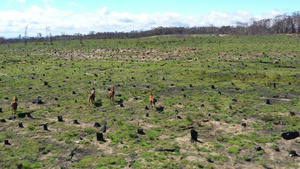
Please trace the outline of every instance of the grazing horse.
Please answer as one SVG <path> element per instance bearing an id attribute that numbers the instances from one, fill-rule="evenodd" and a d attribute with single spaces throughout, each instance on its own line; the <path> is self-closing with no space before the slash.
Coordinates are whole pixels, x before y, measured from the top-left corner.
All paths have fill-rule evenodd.
<path id="1" fill-rule="evenodd" d="M 12 114 L 16 114 L 17 109 L 18 105 L 17 101 L 18 101 L 17 97 L 14 97 L 12 100 L 11 105 L 10 103 Z"/>
<path id="2" fill-rule="evenodd" d="M 89 106 L 91 101 L 93 105 L 94 104 L 95 96 L 95 88 L 93 88 L 91 92 L 91 94 L 90 92 L 88 96 Z"/>
<path id="3" fill-rule="evenodd" d="M 152 110 L 155 106 L 156 101 L 157 102 L 153 95 L 151 90 L 150 89 L 150 94 L 149 101 L 152 108 Z"/>
<path id="4" fill-rule="evenodd" d="M 115 90 L 114 92 L 114 87 L 112 87 L 112 88 L 109 92 L 109 99 L 113 101 L 114 100 Z"/>

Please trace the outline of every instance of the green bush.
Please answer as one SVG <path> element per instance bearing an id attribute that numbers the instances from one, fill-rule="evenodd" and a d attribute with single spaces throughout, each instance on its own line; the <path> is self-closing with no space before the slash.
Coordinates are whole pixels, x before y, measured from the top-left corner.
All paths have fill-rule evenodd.
<path id="1" fill-rule="evenodd" d="M 229 147 L 228 152 L 229 153 L 238 154 L 240 152 L 241 148 L 239 147 Z"/>

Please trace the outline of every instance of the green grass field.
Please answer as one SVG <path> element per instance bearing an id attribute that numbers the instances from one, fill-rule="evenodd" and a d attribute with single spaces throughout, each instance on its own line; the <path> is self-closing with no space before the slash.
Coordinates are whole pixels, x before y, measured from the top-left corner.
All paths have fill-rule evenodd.
<path id="1" fill-rule="evenodd" d="M 167 36 L 133 39 L 95 40 L 56 41 L 51 45 L 47 42 L 30 43 L 26 46 L 22 44 L 10 44 L 0 45 L 0 107 L 2 111 L 0 115 L 7 122 L 0 122 L 0 168 L 16 168 L 21 162 L 24 168 L 202 168 L 300 168 L 300 157 L 289 157 L 289 151 L 294 150 L 300 155 L 300 139 L 285 140 L 280 136 L 283 132 L 300 130 L 300 38 L 292 35 L 260 36 L 232 36 L 222 37 L 210 35 L 195 35 L 193 36 Z M 12 119 L 10 103 L 15 95 L 19 98 L 16 119 Z M 96 89 L 95 105 L 88 105 L 88 95 L 92 89 Z M 101 133 L 104 122 L 108 130 L 103 135 L 105 141 L 97 141 L 95 133 Z M 152 110 L 149 101 L 149 93 L 150 89 L 157 100 L 156 107 Z M 108 99 L 108 90 L 114 86 L 116 94 L 114 102 Z M 191 128 L 198 132 L 198 142 L 191 142 Z M 144 135 L 136 133 L 140 127 L 144 130 Z M 64 122 L 58 122 L 57 116 L 62 116 Z M 262 150 L 256 151 L 254 146 L 261 146 Z M 40 99 L 43 104 L 31 103 Z M 28 112 L 34 118 L 24 117 Z M 93 127 L 97 121 L 102 127 Z M 5 145 L 4 140 L 9 140 L 10 145 Z M 48 130 L 44 130 L 43 124 L 47 124 Z M 78 120 L 79 124 L 73 124 L 73 120 Z M 24 128 L 19 128 L 19 123 L 23 124 Z M 265 104 L 268 98 L 271 104 Z"/>

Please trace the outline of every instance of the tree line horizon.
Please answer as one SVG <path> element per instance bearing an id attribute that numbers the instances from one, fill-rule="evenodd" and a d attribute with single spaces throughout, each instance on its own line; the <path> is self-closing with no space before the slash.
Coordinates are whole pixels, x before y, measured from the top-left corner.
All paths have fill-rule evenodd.
<path id="1" fill-rule="evenodd" d="M 91 31 L 87 34 L 76 33 L 73 35 L 67 35 L 65 34 L 52 36 L 49 30 L 50 30 L 49 25 L 46 29 L 46 37 L 42 37 L 42 33 L 38 32 L 36 37 L 27 37 L 27 25 L 25 29 L 25 33 L 23 37 L 21 37 L 21 33 L 18 38 L 5 39 L 5 38 L 0 36 L 0 44 L 13 43 L 20 43 L 24 42 L 26 46 L 27 42 L 49 42 L 52 44 L 53 41 L 66 40 L 79 40 L 82 44 L 82 40 L 89 39 L 123 39 L 140 38 L 161 35 L 180 35 L 203 34 L 216 34 L 239 35 L 262 35 L 285 34 L 300 34 L 300 11 L 291 13 L 290 15 L 287 14 L 279 15 L 271 19 L 264 19 L 256 21 L 253 18 L 250 23 L 236 22 L 236 26 L 219 26 L 219 27 L 212 25 L 208 26 L 186 27 L 163 27 L 161 26 L 152 28 L 151 30 L 147 30 L 124 32 L 99 32 Z"/>

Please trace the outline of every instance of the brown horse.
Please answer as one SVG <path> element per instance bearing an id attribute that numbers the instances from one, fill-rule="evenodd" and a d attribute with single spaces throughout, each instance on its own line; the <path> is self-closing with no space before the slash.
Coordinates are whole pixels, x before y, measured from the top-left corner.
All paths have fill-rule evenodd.
<path id="1" fill-rule="evenodd" d="M 94 104 L 95 98 L 95 88 L 93 88 L 91 92 L 91 94 L 90 92 L 88 96 L 89 106 L 91 101 L 93 105 Z"/>
<path id="2" fill-rule="evenodd" d="M 113 101 L 114 100 L 115 90 L 114 92 L 114 87 L 112 87 L 112 88 L 109 92 L 109 99 Z"/>
<path id="3" fill-rule="evenodd" d="M 153 95 L 151 90 L 150 89 L 150 94 L 149 101 L 152 108 L 152 110 L 155 106 L 156 101 L 157 102 Z"/>
<path id="4" fill-rule="evenodd" d="M 10 103 L 12 114 L 16 114 L 17 109 L 18 105 L 17 101 L 18 101 L 17 97 L 14 97 L 12 100 L 11 105 Z"/>

